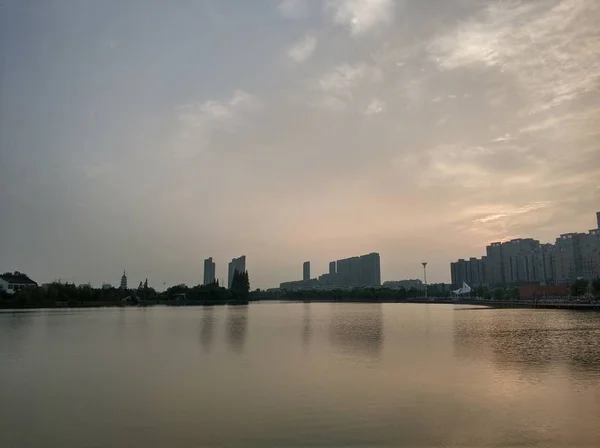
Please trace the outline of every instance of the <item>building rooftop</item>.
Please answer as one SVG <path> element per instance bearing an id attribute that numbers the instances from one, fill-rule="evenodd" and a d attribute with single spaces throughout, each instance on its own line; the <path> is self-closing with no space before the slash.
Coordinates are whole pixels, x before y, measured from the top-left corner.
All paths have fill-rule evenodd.
<path id="1" fill-rule="evenodd" d="M 10 284 L 18 284 L 33 285 L 37 286 L 37 283 L 32 280 L 25 274 L 18 272 L 8 273 L 0 274 L 0 278 Z"/>

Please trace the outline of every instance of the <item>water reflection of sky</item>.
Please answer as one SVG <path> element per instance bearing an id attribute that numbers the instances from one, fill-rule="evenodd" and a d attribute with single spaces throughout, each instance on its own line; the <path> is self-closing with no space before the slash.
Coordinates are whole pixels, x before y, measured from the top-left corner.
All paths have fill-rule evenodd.
<path id="1" fill-rule="evenodd" d="M 600 326 L 599 314 L 556 310 L 491 310 L 474 311 L 468 315 L 456 312 L 454 323 L 454 340 L 455 354 L 460 358 L 487 359 L 501 370 L 514 370 L 520 373 L 530 375 L 541 375 L 554 369 L 567 368 L 574 374 L 588 376 L 592 379 L 600 379 Z"/>
<path id="2" fill-rule="evenodd" d="M 247 334 L 248 316 L 248 305 L 241 305 L 239 306 L 227 306 L 226 325 L 226 338 L 229 348 L 235 352 L 241 353 L 243 351 Z"/>
<path id="3" fill-rule="evenodd" d="M 212 347 L 215 328 L 215 319 L 214 308 L 211 306 L 206 306 L 202 308 L 202 314 L 200 328 L 200 341 L 202 346 L 205 351 L 209 352 Z"/>
<path id="4" fill-rule="evenodd" d="M 380 354 L 383 346 L 383 320 L 381 304 L 355 304 L 352 306 L 341 307 L 335 306 L 332 308 L 329 327 L 329 335 L 332 345 L 339 350 L 343 352 L 348 352 L 353 354 L 362 353 L 372 356 L 376 356 Z"/>
<path id="5" fill-rule="evenodd" d="M 361 304 L 297 304 L 253 304 L 248 307 L 192 307 L 89 311 L 71 314 L 33 313 L 30 319 L 11 322 L 7 316 L 0 316 L 0 334 L 17 349 L 9 355 L 0 349 L 0 396 L 0 446 L 85 446 L 90 437 L 100 446 L 243 446 L 252 441 L 254 446 L 304 446 L 309 443 L 334 446 L 598 446 L 596 417 L 600 412 L 595 314 L 517 310 L 459 310 L 451 305 Z"/>

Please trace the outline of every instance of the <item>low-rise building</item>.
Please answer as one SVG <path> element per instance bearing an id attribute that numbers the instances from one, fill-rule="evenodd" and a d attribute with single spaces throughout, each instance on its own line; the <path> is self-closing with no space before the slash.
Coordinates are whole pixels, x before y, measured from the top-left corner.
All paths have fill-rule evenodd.
<path id="1" fill-rule="evenodd" d="M 280 284 L 280 290 L 291 291 L 310 289 L 319 289 L 319 281 L 316 279 L 310 279 L 307 281 L 300 280 L 298 281 L 294 281 L 284 282 Z"/>
<path id="2" fill-rule="evenodd" d="M 406 279 L 408 280 L 392 281 L 387 281 L 382 284 L 383 288 L 392 289 L 396 290 L 403 289 L 407 290 L 412 288 L 419 289 L 423 288 L 423 282 L 419 279 Z"/>
<path id="3" fill-rule="evenodd" d="M 37 283 L 31 279 L 25 274 L 16 271 L 13 273 L 6 273 L 0 275 L 0 289 L 9 294 L 13 294 L 20 289 L 26 287 L 37 286 Z"/>

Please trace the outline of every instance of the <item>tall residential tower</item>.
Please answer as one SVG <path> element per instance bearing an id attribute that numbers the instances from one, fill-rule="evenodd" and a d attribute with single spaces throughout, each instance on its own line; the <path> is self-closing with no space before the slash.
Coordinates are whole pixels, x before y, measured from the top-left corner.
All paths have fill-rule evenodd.
<path id="1" fill-rule="evenodd" d="M 241 257 L 231 259 L 233 260 L 228 264 L 228 288 L 231 288 L 235 271 L 241 273 L 246 271 L 246 255 L 239 256 Z"/>
<path id="2" fill-rule="evenodd" d="M 208 257 L 210 258 L 204 260 L 204 271 L 203 284 L 206 285 L 210 284 L 215 282 L 215 270 L 216 266 L 214 262 L 213 261 L 212 257 Z"/>
<path id="3" fill-rule="evenodd" d="M 307 261 L 303 263 L 303 280 L 304 282 L 308 282 L 310 279 L 310 261 Z"/>

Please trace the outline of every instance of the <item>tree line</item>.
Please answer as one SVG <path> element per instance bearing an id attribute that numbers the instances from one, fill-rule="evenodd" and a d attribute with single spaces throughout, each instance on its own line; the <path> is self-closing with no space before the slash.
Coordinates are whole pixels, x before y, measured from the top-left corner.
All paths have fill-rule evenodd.
<path id="1" fill-rule="evenodd" d="M 42 308 L 65 307 L 85 307 L 163 304 L 167 305 L 208 304 L 234 304 L 248 302 L 250 293 L 250 283 L 247 271 L 241 272 L 235 272 L 231 288 L 225 288 L 216 281 L 210 284 L 190 287 L 184 284 L 169 287 L 166 291 L 160 292 L 149 286 L 147 279 L 136 288 L 121 289 L 112 287 L 108 288 L 97 288 L 87 285 L 81 285 L 77 286 L 73 283 L 56 282 L 41 286 L 32 286 L 24 287 L 10 294 L 5 291 L 0 290 L 0 308 Z"/>

